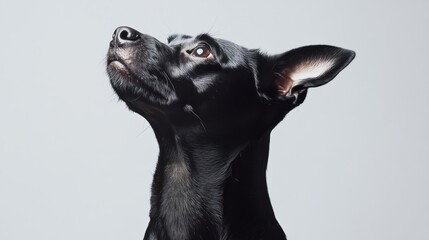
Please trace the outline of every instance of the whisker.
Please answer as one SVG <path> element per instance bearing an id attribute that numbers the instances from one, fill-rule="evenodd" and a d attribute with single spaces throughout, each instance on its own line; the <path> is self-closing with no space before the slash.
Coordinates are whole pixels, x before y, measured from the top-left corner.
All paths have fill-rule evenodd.
<path id="1" fill-rule="evenodd" d="M 130 102 L 134 102 L 140 99 L 143 95 L 144 94 L 143 91 L 140 91 L 140 93 L 135 99 L 131 99 Z"/>
<path id="2" fill-rule="evenodd" d="M 163 71 L 161 72 L 170 84 L 172 88 L 174 91 L 175 93 L 176 91 L 175 86 L 174 85 L 170 78 L 167 74 L 168 73 L 166 73 Z"/>
<path id="3" fill-rule="evenodd" d="M 143 129 L 141 133 L 138 134 L 138 136 L 141 136 L 150 126 L 150 124 L 147 125 L 149 126 L 147 126 Z"/>
<path id="4" fill-rule="evenodd" d="M 187 110 L 191 113 L 196 117 L 198 118 L 200 123 L 206 134 L 207 134 L 207 130 L 204 124 L 204 122 L 200 116 L 194 112 L 192 106 L 188 105 L 187 104 L 186 110 Z"/>

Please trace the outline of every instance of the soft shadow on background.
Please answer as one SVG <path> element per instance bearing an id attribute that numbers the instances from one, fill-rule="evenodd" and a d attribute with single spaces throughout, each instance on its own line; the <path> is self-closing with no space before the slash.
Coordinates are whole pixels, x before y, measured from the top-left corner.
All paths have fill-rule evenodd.
<path id="1" fill-rule="evenodd" d="M 158 151 L 153 132 L 143 118 L 127 110 L 111 90 L 105 70 L 105 56 L 112 33 L 117 26 L 126 25 L 152 35 L 165 42 L 168 35 L 174 33 L 196 34 L 204 32 L 233 41 L 249 48 L 259 48 L 272 54 L 308 44 L 331 44 L 357 51 L 357 58 L 327 86 L 310 90 L 304 104 L 289 114 L 273 133 L 268 173 L 270 194 L 277 217 L 290 240 L 327 239 L 333 240 L 426 239 L 429 234 L 429 110 L 428 45 L 429 1 L 359 1 L 349 2 L 336 0 L 316 1 L 219 1 L 211 3 L 199 1 L 68 1 L 17 1 L 1 0 L 0 8 L 0 240 L 141 239 L 148 223 L 150 188 Z"/>

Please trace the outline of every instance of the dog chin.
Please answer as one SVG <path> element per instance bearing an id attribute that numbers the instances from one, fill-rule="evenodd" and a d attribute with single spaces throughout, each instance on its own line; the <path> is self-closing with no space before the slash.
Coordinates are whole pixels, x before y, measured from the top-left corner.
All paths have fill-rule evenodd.
<path id="1" fill-rule="evenodd" d="M 124 74 L 129 74 L 129 70 L 128 69 L 124 64 L 117 60 L 112 60 L 114 61 L 111 61 L 108 65 L 109 68 L 113 68 L 118 71 L 121 72 L 126 73 Z"/>
<path id="2" fill-rule="evenodd" d="M 107 64 L 107 72 L 111 82 L 112 86 L 116 92 L 120 95 L 126 94 L 127 95 L 131 93 L 135 92 L 133 76 L 130 71 L 125 65 L 118 61 L 113 61 Z"/>
<path id="3" fill-rule="evenodd" d="M 111 78 L 114 74 L 115 76 L 116 77 L 121 77 L 130 78 L 132 74 L 131 73 L 129 69 L 124 64 L 119 61 L 115 60 L 109 62 L 107 68 L 108 73 Z"/>
<path id="4" fill-rule="evenodd" d="M 148 104 L 144 106 L 162 107 L 166 107 L 174 102 L 174 98 L 170 98 L 147 86 L 144 87 L 139 84 L 134 83 L 139 80 L 133 79 L 133 74 L 130 74 L 128 69 L 123 70 L 123 65 L 119 64 L 120 69 L 117 69 L 117 66 L 109 66 L 113 64 L 111 63 L 108 67 L 107 71 L 110 78 L 111 84 L 113 88 L 121 100 L 122 100 L 128 104 L 134 105 L 140 103 Z"/>

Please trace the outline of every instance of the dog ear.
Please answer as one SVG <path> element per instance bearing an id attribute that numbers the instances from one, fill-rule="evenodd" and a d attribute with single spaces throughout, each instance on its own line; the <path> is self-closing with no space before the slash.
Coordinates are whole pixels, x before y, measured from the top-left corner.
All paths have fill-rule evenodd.
<path id="1" fill-rule="evenodd" d="M 313 45 L 311 46 L 306 46 L 294 49 L 279 55 L 273 57 L 272 67 L 273 71 L 270 75 L 277 91 L 277 97 L 280 99 L 287 99 L 291 100 L 296 104 L 300 104 L 304 99 L 308 88 L 317 87 L 325 84 L 330 81 L 354 59 L 356 53 L 353 51 L 332 46 L 324 45 Z"/>

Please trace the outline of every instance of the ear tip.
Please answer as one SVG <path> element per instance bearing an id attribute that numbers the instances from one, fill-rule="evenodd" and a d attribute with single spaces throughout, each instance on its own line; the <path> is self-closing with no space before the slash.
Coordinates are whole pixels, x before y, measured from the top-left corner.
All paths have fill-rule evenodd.
<path id="1" fill-rule="evenodd" d="M 356 52 L 352 50 L 338 47 L 333 47 L 336 48 L 336 55 L 335 53 L 337 59 L 344 64 L 344 67 L 350 64 L 356 56 Z"/>
<path id="2" fill-rule="evenodd" d="M 350 62 L 352 62 L 356 56 L 356 52 L 352 50 L 346 49 L 344 49 L 346 57 L 346 62 L 347 66 Z"/>
<path id="3" fill-rule="evenodd" d="M 356 52 L 352 50 L 347 49 L 343 49 L 346 53 L 347 54 L 349 59 L 350 59 L 350 61 L 354 59 L 356 55 Z"/>

